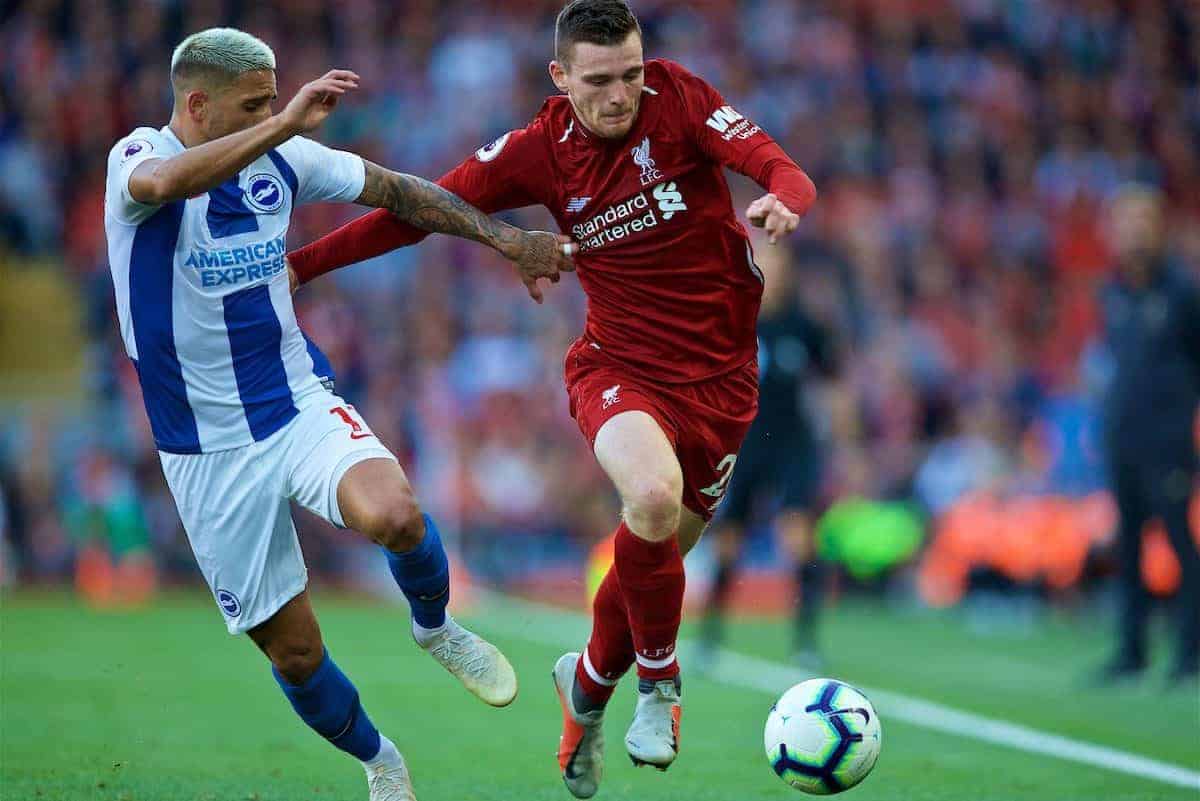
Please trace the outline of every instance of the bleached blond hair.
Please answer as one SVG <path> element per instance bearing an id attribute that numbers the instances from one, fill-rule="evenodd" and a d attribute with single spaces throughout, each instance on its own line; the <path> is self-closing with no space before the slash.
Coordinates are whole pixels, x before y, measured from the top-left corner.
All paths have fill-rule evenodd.
<path id="1" fill-rule="evenodd" d="M 177 91 L 198 81 L 214 88 L 231 82 L 243 73 L 260 70 L 274 70 L 276 66 L 275 56 L 271 48 L 260 39 L 244 31 L 232 28 L 212 28 L 189 35 L 177 46 L 173 54 L 171 66 L 171 81 Z"/>

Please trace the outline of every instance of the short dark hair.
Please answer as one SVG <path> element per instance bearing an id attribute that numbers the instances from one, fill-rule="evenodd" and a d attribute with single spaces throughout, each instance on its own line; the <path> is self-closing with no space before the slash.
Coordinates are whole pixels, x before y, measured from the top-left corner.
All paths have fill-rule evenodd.
<path id="1" fill-rule="evenodd" d="M 555 31 L 555 56 L 558 61 L 565 62 L 571 46 L 578 42 L 586 42 L 606 46 L 621 44 L 634 30 L 641 36 L 641 29 L 637 19 L 625 0 L 573 0 L 561 10 L 556 20 Z"/>

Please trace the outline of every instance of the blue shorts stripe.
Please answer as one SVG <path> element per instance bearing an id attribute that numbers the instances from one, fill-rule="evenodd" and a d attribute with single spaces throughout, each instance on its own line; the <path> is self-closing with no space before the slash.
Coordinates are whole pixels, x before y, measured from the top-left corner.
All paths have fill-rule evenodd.
<path id="1" fill-rule="evenodd" d="M 192 454 L 201 453 L 197 422 L 189 401 L 174 338 L 173 302 L 174 254 L 180 231 L 185 202 L 178 201 L 163 206 L 153 215 L 138 226 L 131 249 L 129 278 L 130 312 L 138 357 L 134 362 L 143 391 L 143 398 L 157 447 L 171 453 Z"/>
<path id="2" fill-rule="evenodd" d="M 223 299 L 225 320 L 237 387 L 251 433 L 256 441 L 266 439 L 285 425 L 298 414 L 288 382 L 281 351 L 282 328 L 272 303 L 268 284 L 262 284 L 227 295 Z"/>

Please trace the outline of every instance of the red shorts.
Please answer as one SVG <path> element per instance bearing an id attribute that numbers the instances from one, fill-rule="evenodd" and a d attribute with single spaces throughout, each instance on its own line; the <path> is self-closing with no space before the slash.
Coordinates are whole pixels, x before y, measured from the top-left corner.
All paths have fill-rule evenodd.
<path id="1" fill-rule="evenodd" d="M 565 363 L 565 379 L 571 414 L 592 446 L 601 427 L 611 418 L 625 411 L 643 411 L 654 419 L 671 442 L 683 472 L 683 505 L 708 521 L 725 494 L 743 440 L 758 411 L 758 365 L 754 360 L 728 373 L 707 380 L 685 384 L 663 384 L 644 379 L 581 337 L 569 348 Z"/>

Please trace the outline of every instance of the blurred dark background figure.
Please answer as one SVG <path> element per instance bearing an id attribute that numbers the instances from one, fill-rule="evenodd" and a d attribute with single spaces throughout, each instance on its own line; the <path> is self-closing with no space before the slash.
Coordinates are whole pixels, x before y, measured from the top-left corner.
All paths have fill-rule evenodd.
<path id="1" fill-rule="evenodd" d="M 758 325 L 758 352 L 760 383 L 759 411 L 737 457 L 729 488 L 713 528 L 716 568 L 706 604 L 702 634 L 701 659 L 711 664 L 722 638 L 723 622 L 746 539 L 755 524 L 773 527 L 779 553 L 793 576 L 797 590 L 793 618 L 793 661 L 815 672 L 821 664 L 816 637 L 816 626 L 823 585 L 823 569 L 814 545 L 813 532 L 821 495 L 824 456 L 813 411 L 815 379 L 832 377 L 837 369 L 833 334 L 799 303 L 804 282 L 786 249 L 762 245 L 755 254 L 764 276 L 764 290 Z M 814 269 L 837 270 L 819 258 Z"/>
<path id="2" fill-rule="evenodd" d="M 1119 512 L 1118 543 L 1121 589 L 1119 641 L 1116 653 L 1099 674 L 1102 681 L 1138 676 L 1148 665 L 1146 635 L 1149 601 L 1140 573 L 1143 528 L 1153 517 L 1161 520 L 1181 567 L 1181 583 L 1176 599 L 1178 627 L 1175 660 L 1170 676 L 1176 682 L 1196 677 L 1200 666 L 1200 553 L 1188 530 L 1188 503 L 1198 468 L 1194 431 L 1200 400 L 1200 286 L 1169 259 L 1164 248 L 1163 199 L 1156 190 L 1132 185 L 1119 192 L 1110 205 L 1108 225 L 1118 267 L 1116 278 L 1104 290 L 1102 303 L 1108 345 L 1114 361 L 1114 372 L 1104 408 L 1105 436 L 1113 490 Z"/>

